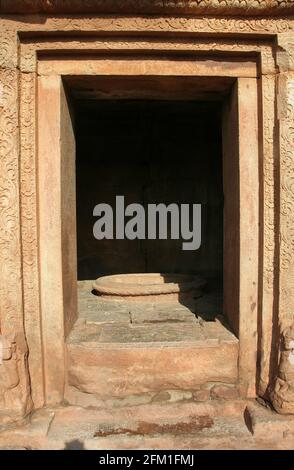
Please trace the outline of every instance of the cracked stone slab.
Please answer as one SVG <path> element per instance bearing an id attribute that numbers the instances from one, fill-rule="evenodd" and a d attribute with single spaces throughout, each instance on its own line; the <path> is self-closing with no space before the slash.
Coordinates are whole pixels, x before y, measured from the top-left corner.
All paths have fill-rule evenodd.
<path id="1" fill-rule="evenodd" d="M 96 325 L 108 323 L 113 324 L 127 324 L 131 323 L 130 314 L 128 311 L 116 311 L 111 309 L 109 310 L 91 310 L 86 313 L 84 312 L 85 319 L 87 324 L 98 324 Z"/>
<path id="2" fill-rule="evenodd" d="M 43 408 L 33 413 L 24 425 L 16 426 L 0 433 L 0 448 L 13 448 L 36 449 L 41 448 L 45 445 L 49 429 L 55 415 L 53 410 Z"/>
<path id="3" fill-rule="evenodd" d="M 94 324 L 86 324 L 85 322 L 80 324 L 76 324 L 69 336 L 67 340 L 67 344 L 78 344 L 76 345 L 82 344 L 86 342 L 88 343 L 92 342 L 95 343 L 99 342 L 100 336 L 101 336 L 102 326 Z"/>
<path id="4" fill-rule="evenodd" d="M 99 342 L 103 343 L 138 343 L 171 342 L 183 342 L 187 343 L 192 342 L 194 343 L 205 342 L 205 338 L 202 329 L 196 324 L 179 324 L 164 323 L 166 324 L 146 325 L 136 325 L 124 326 L 103 325 Z"/>
<path id="5" fill-rule="evenodd" d="M 176 301 L 163 303 L 149 302 L 138 302 L 116 301 L 110 300 L 106 301 L 98 296 L 92 294 L 90 290 L 85 288 L 88 284 L 87 283 L 78 288 L 78 303 L 79 317 L 85 319 L 86 323 L 90 324 L 121 323 L 128 323 L 139 324 L 143 323 L 186 322 L 194 322 L 198 320 L 193 312 L 193 307 L 184 305 Z"/>
<path id="6" fill-rule="evenodd" d="M 178 323 L 184 322 L 193 323 L 197 321 L 197 320 L 193 312 L 187 307 L 176 302 L 169 302 L 171 303 L 159 304 L 154 303 L 138 304 L 130 307 L 131 320 L 133 324 L 156 323 L 165 323 L 163 322 Z"/>
<path id="7" fill-rule="evenodd" d="M 256 402 L 253 402 L 248 404 L 245 411 L 245 416 L 247 417 L 248 425 L 253 435 L 259 439 L 265 439 L 277 440 L 285 438 L 291 438 L 294 446 L 294 416 L 288 415 L 281 415 L 277 413 L 269 407 L 262 406 Z"/>

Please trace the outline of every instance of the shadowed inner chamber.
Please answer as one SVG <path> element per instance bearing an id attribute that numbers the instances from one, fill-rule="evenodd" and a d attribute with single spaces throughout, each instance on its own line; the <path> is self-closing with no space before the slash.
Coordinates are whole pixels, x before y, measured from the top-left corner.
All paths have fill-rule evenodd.
<path id="1" fill-rule="evenodd" d="M 216 102 L 182 101 L 112 100 L 78 101 L 75 121 L 77 152 L 76 163 L 77 209 L 78 280 L 94 279 L 101 275 L 121 273 L 189 273 L 215 279 L 221 282 L 223 250 L 223 202 L 221 134 L 221 113 L 220 104 Z M 194 251 L 184 251 L 182 247 L 183 239 L 176 240 L 170 239 L 170 219 L 168 219 L 168 240 L 142 240 L 96 240 L 93 235 L 93 226 L 97 218 L 93 216 L 93 207 L 99 203 L 108 203 L 113 207 L 115 233 L 115 198 L 118 194 L 125 196 L 125 204 L 138 203 L 145 207 L 147 235 L 147 204 L 201 204 L 202 209 L 201 226 L 201 247 Z"/>

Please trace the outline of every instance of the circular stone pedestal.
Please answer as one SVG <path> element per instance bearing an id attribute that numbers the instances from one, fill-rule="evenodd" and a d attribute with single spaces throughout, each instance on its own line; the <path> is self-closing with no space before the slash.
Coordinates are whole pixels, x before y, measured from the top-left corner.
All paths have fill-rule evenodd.
<path id="1" fill-rule="evenodd" d="M 157 301 L 162 301 L 190 299 L 201 296 L 205 281 L 197 276 L 188 274 L 183 274 L 140 273 L 136 274 L 122 274 L 99 277 L 93 284 L 93 288 L 103 299 L 120 300 L 125 300 L 146 301 L 150 302 Z"/>

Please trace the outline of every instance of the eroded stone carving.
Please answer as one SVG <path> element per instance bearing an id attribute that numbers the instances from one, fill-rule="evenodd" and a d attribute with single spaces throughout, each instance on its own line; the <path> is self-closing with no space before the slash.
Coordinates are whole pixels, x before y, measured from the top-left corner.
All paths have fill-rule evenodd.
<path id="1" fill-rule="evenodd" d="M 1 350 L 0 373 L 0 424 L 6 423 L 17 420 L 25 415 L 31 410 L 32 406 L 30 398 L 30 391 L 27 368 L 27 353 L 28 353 L 24 336 L 21 334 L 12 334 L 10 335 L 0 335 Z"/>
<path id="2" fill-rule="evenodd" d="M 291 326 L 285 328 L 282 334 L 282 347 L 280 359 L 278 375 L 276 381 L 274 390 L 272 394 L 272 403 L 277 412 L 285 414 L 294 413 L 294 324 Z"/>

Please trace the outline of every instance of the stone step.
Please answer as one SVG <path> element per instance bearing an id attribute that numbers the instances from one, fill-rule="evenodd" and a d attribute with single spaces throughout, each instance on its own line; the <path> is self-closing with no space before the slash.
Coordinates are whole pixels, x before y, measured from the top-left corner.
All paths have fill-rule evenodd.
<path id="1" fill-rule="evenodd" d="M 220 440 L 227 438 L 231 435 L 240 440 L 252 438 L 243 418 L 244 402 L 229 402 L 225 405 L 188 403 L 177 406 L 171 405 L 149 405 L 134 407 L 129 407 L 110 411 L 78 408 L 72 407 L 59 411 L 50 427 L 50 432 L 48 436 L 51 442 L 64 442 L 65 448 L 72 448 L 76 445 L 97 449 L 142 448 L 163 448 L 169 442 L 168 448 L 194 448 L 202 442 L 202 446 L 208 438 L 213 435 Z"/>
<path id="2" fill-rule="evenodd" d="M 89 324 L 85 322 L 78 322 L 67 341 L 68 379 L 68 384 L 71 389 L 88 396 L 90 404 L 94 404 L 89 394 L 94 395 L 96 400 L 107 400 L 170 390 L 197 391 L 209 384 L 221 383 L 231 385 L 237 382 L 238 341 L 232 333 L 223 325 L 219 321 L 211 322 L 148 324 Z"/>
<path id="3" fill-rule="evenodd" d="M 90 408 L 86 409 L 74 406 L 60 407 L 53 409 L 42 409 L 35 412 L 22 424 L 0 432 L 0 449 L 103 449 L 189 449 L 293 449 L 293 437 L 294 421 L 293 416 L 282 416 L 262 407 L 255 402 L 242 400 L 232 400 L 230 401 L 212 401 L 204 403 L 188 403 L 163 405 L 155 404 L 120 408 L 111 410 Z"/>

